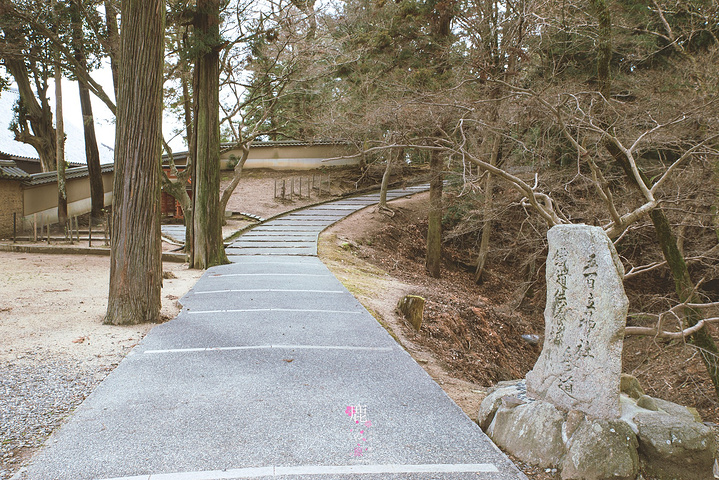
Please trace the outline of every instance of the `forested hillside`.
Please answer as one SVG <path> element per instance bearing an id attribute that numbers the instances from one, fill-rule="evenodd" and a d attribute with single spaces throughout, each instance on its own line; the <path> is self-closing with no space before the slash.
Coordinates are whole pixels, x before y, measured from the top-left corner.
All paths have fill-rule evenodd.
<path id="1" fill-rule="evenodd" d="M 429 164 L 433 182 L 426 229 L 426 274 L 439 277 L 438 255 L 474 272 L 475 282 L 484 282 L 494 269 L 511 269 L 516 283 L 511 304 L 519 307 L 529 294 L 542 293 L 546 229 L 560 223 L 583 223 L 602 226 L 614 242 L 626 269 L 625 285 L 631 297 L 628 336 L 646 336 L 660 343 L 686 343 L 719 392 L 719 374 L 714 329 L 717 295 L 716 149 L 717 143 L 717 5 L 712 2 L 648 2 L 595 0 L 583 2 L 414 2 L 344 2 L 335 9 L 317 10 L 307 25 L 310 57 L 302 64 L 305 79 L 298 89 L 277 103 L 278 115 L 288 115 L 286 135 L 312 134 L 352 140 L 365 153 L 364 161 L 390 169 L 409 164 Z M 274 51 L 278 41 L 264 40 L 263 51 Z"/>

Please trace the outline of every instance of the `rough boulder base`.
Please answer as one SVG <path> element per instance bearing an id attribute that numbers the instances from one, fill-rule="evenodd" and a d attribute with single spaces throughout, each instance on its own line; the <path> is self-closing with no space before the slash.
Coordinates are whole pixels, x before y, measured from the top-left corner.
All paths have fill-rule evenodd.
<path id="1" fill-rule="evenodd" d="M 636 436 L 626 423 L 619 421 L 594 421 L 583 418 L 567 443 L 567 450 L 561 465 L 561 476 L 563 480 L 600 480 L 604 479 L 627 480 L 634 480 L 639 472 L 639 457 L 637 451 L 638 442 Z"/>
<path id="2" fill-rule="evenodd" d="M 545 313 L 545 338 L 542 352 L 533 370 L 526 375 L 527 389 L 531 397 L 549 402 L 566 411 L 578 410 L 596 419 L 616 419 L 621 415 L 619 402 L 622 348 L 628 304 L 622 281 L 624 271 L 612 243 L 601 228 L 584 225 L 558 225 L 548 231 L 549 251 L 546 270 L 547 298 Z"/>
<path id="3" fill-rule="evenodd" d="M 630 480 L 648 478 L 659 480 L 713 480 L 714 455 L 716 447 L 712 429 L 704 425 L 694 410 L 671 402 L 643 395 L 636 399 L 628 395 L 642 391 L 636 379 L 627 375 L 623 384 L 625 388 L 620 396 L 621 416 L 618 420 L 593 419 L 578 410 L 564 412 L 547 402 L 529 399 L 525 396 L 524 380 L 502 382 L 488 392 L 480 407 L 477 422 L 498 445 L 525 462 L 543 467 L 560 468 L 562 480 Z"/>
<path id="4" fill-rule="evenodd" d="M 563 413 L 547 402 L 531 402 L 513 406 L 500 405 L 497 409 L 491 424 L 486 432 L 494 442 L 523 461 L 542 467 L 553 467 L 559 464 L 564 452 L 564 443 L 562 437 L 562 427 L 565 419 Z"/>
<path id="5" fill-rule="evenodd" d="M 639 431 L 639 450 L 641 454 L 643 470 L 649 475 L 663 480 L 674 479 L 714 480 L 713 469 L 715 445 L 713 433 L 710 428 L 694 420 L 692 416 L 678 416 L 660 411 L 639 412 L 633 416 L 633 421 Z"/>

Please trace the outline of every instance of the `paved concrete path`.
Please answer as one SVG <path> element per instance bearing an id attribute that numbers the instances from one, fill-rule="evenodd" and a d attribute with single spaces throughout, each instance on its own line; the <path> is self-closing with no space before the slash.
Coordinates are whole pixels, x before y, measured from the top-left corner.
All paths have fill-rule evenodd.
<path id="1" fill-rule="evenodd" d="M 186 233 L 186 229 L 184 225 L 176 225 L 161 225 L 161 234 L 164 239 L 176 244 L 180 245 L 184 245 L 185 241 Z"/>
<path id="2" fill-rule="evenodd" d="M 161 227 L 161 235 L 165 240 L 178 245 L 184 246 L 186 239 L 186 229 L 184 224 L 180 225 L 174 224 L 163 224 Z M 251 221 L 263 222 L 266 220 L 259 216 L 252 214 L 241 212 L 238 214 L 245 217 Z"/>
<path id="3" fill-rule="evenodd" d="M 18 478 L 40 480 L 56 479 L 197 480 L 260 478 L 306 479 L 463 479 L 511 480 L 525 478 L 357 301 L 316 257 L 316 237 L 323 228 L 352 212 L 377 201 L 376 194 L 308 208 L 257 226 L 227 248 L 234 263 L 209 269 L 182 301 L 184 308 L 176 319 L 154 328 L 123 362 L 103 381 Z M 390 198 L 406 195 L 419 189 L 391 191 Z"/>

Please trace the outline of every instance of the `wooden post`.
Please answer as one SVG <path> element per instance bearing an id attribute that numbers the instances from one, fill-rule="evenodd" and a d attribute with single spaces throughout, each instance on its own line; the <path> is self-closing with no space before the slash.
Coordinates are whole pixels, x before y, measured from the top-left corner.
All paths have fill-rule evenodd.
<path id="1" fill-rule="evenodd" d="M 33 214 L 33 241 L 36 242 L 37 242 L 37 218 L 36 214 Z"/>
<path id="2" fill-rule="evenodd" d="M 13 243 L 16 243 L 16 238 L 17 220 L 17 213 L 15 212 L 13 212 Z"/>
<path id="3" fill-rule="evenodd" d="M 92 247 L 92 216 L 89 217 L 88 236 L 88 246 L 91 247 Z"/>
<path id="4" fill-rule="evenodd" d="M 302 198 L 302 178 L 300 175 L 299 180 L 299 194 L 298 194 L 300 201 Z"/>
<path id="5" fill-rule="evenodd" d="M 79 223 L 79 217 L 77 216 L 75 216 L 75 226 L 76 238 L 78 243 L 80 242 Z"/>
<path id="6" fill-rule="evenodd" d="M 286 190 L 286 181 L 284 178 L 282 181 L 282 199 L 285 200 Z"/>
<path id="7" fill-rule="evenodd" d="M 108 237 L 109 239 L 109 234 L 110 216 L 108 211 L 105 215 L 104 236 L 104 246 L 109 246 Z"/>
<path id="8" fill-rule="evenodd" d="M 47 244 L 49 245 L 51 244 L 50 237 L 50 224 L 48 221 L 47 226 L 47 235 L 46 240 L 47 238 Z"/>
<path id="9" fill-rule="evenodd" d="M 425 300 L 423 297 L 415 295 L 405 295 L 398 303 L 397 308 L 411 324 L 416 331 L 420 331 L 423 319 L 423 313 L 425 305 Z"/>
<path id="10" fill-rule="evenodd" d="M 71 245 L 75 244 L 74 243 L 74 239 L 72 231 L 72 217 L 70 217 L 66 220 L 64 229 L 65 231 L 65 238 L 67 241 L 68 237 L 68 232 L 69 234 L 69 240 Z M 69 230 L 68 227 L 68 221 L 69 223 Z"/>
<path id="11" fill-rule="evenodd" d="M 274 197 L 276 200 L 277 196 L 277 180 L 275 177 L 274 182 Z"/>

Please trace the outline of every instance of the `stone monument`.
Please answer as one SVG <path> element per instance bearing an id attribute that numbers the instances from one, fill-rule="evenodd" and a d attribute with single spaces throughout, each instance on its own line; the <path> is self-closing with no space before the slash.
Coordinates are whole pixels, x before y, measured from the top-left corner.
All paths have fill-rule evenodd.
<path id="1" fill-rule="evenodd" d="M 533 370 L 525 376 L 529 397 L 549 402 L 566 411 L 578 410 L 593 418 L 610 420 L 620 417 L 620 383 L 623 340 L 628 304 L 622 281 L 624 270 L 611 241 L 600 227 L 575 224 L 554 226 L 548 231 L 549 252 L 546 264 L 547 296 L 545 312 L 545 334 L 543 350 Z"/>
<path id="2" fill-rule="evenodd" d="M 477 422 L 496 444 L 525 462 L 545 468 L 559 468 L 562 480 L 635 480 L 640 473 L 661 480 L 713 480 L 715 443 L 713 430 L 702 423 L 695 410 L 645 395 L 637 380 L 621 373 L 621 355 L 628 303 L 622 284 L 623 269 L 612 244 L 601 228 L 583 225 L 561 225 L 551 228 L 548 234 L 549 250 L 546 266 L 547 298 L 545 313 L 545 336 L 543 350 L 534 368 L 524 379 L 501 383 L 489 391 L 480 407 Z"/>

